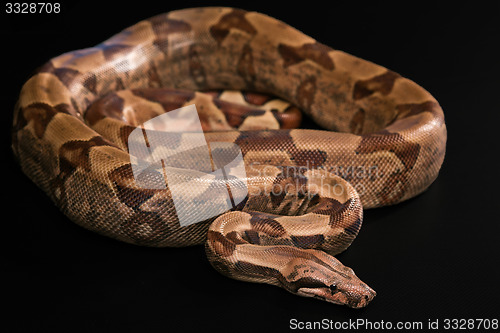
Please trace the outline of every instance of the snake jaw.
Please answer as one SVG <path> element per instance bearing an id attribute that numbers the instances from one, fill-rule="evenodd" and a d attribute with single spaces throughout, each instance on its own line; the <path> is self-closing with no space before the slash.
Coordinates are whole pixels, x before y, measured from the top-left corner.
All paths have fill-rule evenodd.
<path id="1" fill-rule="evenodd" d="M 348 284 L 344 287 L 340 288 L 334 291 L 329 287 L 312 288 L 304 287 L 297 290 L 297 294 L 301 296 L 317 298 L 322 300 L 328 302 L 340 305 L 345 305 L 352 308 L 363 308 L 371 302 L 376 295 L 375 291 L 359 280 L 360 284 Z"/>
<path id="2" fill-rule="evenodd" d="M 376 292 L 365 283 L 358 278 L 352 269 L 344 265 L 334 257 L 323 252 L 314 250 L 305 250 L 309 253 L 314 255 L 307 259 L 297 260 L 299 259 L 292 260 L 286 270 L 286 285 L 283 286 L 293 293 L 302 296 L 316 298 L 328 302 L 341 305 L 345 305 L 352 308 L 362 308 L 369 304 L 376 295 Z"/>

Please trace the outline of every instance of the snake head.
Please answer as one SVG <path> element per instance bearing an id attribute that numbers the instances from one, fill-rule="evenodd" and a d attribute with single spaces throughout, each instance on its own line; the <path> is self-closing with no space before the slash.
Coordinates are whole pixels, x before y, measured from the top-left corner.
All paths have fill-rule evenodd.
<path id="1" fill-rule="evenodd" d="M 286 270 L 288 274 L 283 274 L 286 280 L 284 287 L 293 293 L 301 296 L 312 297 L 332 303 L 348 306 L 352 308 L 362 308 L 369 304 L 376 295 L 375 291 L 357 277 L 352 269 L 345 266 L 335 258 L 323 252 L 314 250 L 306 250 L 315 254 L 308 258 L 297 258 L 292 260 L 287 266 Z"/>

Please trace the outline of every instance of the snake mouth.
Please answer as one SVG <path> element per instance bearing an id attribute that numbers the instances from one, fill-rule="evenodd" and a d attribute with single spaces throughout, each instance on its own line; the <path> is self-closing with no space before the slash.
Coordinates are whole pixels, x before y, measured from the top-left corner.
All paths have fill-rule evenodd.
<path id="1" fill-rule="evenodd" d="M 306 297 L 311 297 L 315 298 L 331 303 L 339 305 L 345 305 L 352 308 L 362 308 L 366 306 L 373 300 L 376 295 L 376 292 L 368 286 L 363 286 L 356 294 L 351 291 L 339 291 L 332 292 L 330 288 L 301 288 L 296 292 L 300 295 Z"/>

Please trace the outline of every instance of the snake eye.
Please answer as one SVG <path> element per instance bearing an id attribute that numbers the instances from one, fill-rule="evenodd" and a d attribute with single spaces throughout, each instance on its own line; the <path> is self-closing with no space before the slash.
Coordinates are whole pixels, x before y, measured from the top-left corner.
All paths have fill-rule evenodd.
<path id="1" fill-rule="evenodd" d="M 331 289 L 332 294 L 336 292 L 337 290 L 337 286 L 334 284 L 333 284 L 329 286 L 330 291 Z"/>

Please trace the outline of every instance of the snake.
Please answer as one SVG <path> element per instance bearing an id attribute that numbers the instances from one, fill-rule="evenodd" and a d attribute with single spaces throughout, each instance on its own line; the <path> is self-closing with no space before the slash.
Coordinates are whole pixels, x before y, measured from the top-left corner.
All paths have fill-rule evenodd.
<path id="1" fill-rule="evenodd" d="M 66 53 L 51 59 L 35 71 L 22 86 L 14 112 L 12 132 L 12 150 L 24 173 L 40 188 L 70 220 L 87 229 L 123 242 L 149 247 L 180 247 L 204 244 L 208 261 L 220 273 L 233 279 L 279 286 L 292 293 L 354 308 L 362 308 L 371 302 L 377 293 L 334 257 L 348 248 L 360 230 L 365 209 L 396 204 L 424 192 L 437 177 L 444 159 L 447 134 L 442 108 L 430 93 L 414 82 L 384 67 L 325 45 L 281 21 L 261 13 L 226 7 L 207 7 L 176 10 L 141 21 L 95 46 Z M 144 174 L 147 179 L 162 177 L 161 167 L 169 172 L 163 188 L 147 188 L 139 185 L 133 171 L 135 157 L 130 154 L 128 137 L 148 120 L 192 104 L 196 106 L 207 144 L 224 143 L 237 145 L 244 163 L 245 177 L 205 180 L 195 177 L 183 183 L 174 181 L 202 172 L 193 163 L 174 156 L 167 165 L 152 167 Z M 192 216 L 209 209 L 220 199 L 217 189 L 226 188 L 233 205 L 227 211 L 188 225 L 181 225 L 173 197 L 173 187 L 182 197 L 196 191 L 195 197 L 184 202 Z M 195 134 L 188 131 L 171 133 L 171 144 L 177 147 Z M 322 128 L 299 128 L 302 114 Z M 242 200 L 233 200 L 242 188 L 248 190 Z"/>

